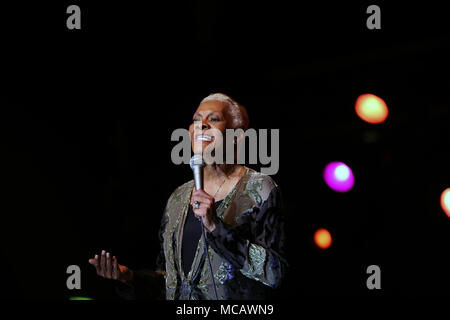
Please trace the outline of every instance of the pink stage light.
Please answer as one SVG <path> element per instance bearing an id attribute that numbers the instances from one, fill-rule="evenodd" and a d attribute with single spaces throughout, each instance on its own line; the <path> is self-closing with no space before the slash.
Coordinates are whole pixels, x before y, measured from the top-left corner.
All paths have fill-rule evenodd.
<path id="1" fill-rule="evenodd" d="M 323 173 L 323 177 L 327 185 L 333 190 L 339 192 L 348 192 L 354 185 L 355 179 L 352 170 L 345 163 L 341 162 L 330 162 L 325 168 Z"/>

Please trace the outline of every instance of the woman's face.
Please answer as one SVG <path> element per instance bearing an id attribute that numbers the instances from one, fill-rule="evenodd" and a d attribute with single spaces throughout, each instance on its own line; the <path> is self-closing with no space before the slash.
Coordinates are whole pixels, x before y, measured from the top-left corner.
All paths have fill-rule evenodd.
<path id="1" fill-rule="evenodd" d="M 211 148 L 218 147 L 215 143 L 223 143 L 225 138 L 225 130 L 230 128 L 231 120 L 227 111 L 227 104 L 220 101 L 211 100 L 200 104 L 193 116 L 193 121 L 189 128 L 193 153 L 199 153 L 204 152 L 206 148 Z M 219 132 L 222 134 L 223 140 L 218 137 Z"/>

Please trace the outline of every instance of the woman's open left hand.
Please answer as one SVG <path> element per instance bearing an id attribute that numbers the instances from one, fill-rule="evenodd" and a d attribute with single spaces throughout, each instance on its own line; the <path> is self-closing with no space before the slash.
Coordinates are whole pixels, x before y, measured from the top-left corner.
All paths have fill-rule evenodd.
<path id="1" fill-rule="evenodd" d="M 208 232 L 212 232 L 216 226 L 216 213 L 214 203 L 215 202 L 214 198 L 204 191 L 202 190 L 197 190 L 193 192 L 191 200 L 192 200 L 193 210 L 196 217 L 201 217 L 203 225 Z M 199 203 L 199 207 L 197 210 L 194 206 L 197 201 Z"/>

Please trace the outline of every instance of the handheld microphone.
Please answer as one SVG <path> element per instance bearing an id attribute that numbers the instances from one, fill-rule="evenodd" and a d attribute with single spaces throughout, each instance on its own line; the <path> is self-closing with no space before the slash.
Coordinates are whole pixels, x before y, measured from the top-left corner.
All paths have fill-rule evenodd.
<path id="1" fill-rule="evenodd" d="M 197 190 L 203 190 L 203 169 L 205 165 L 203 158 L 200 154 L 195 154 L 190 160 L 190 166 L 193 172 L 195 188 Z M 208 252 L 208 245 L 204 228 L 201 217 L 199 220 L 201 225 L 202 235 L 204 246 L 204 253 L 209 265 L 210 277 L 212 281 L 213 289 L 216 301 L 218 297 L 214 277 L 214 276 L 210 259 Z"/>
<path id="2" fill-rule="evenodd" d="M 203 159 L 201 155 L 199 154 L 195 154 L 190 160 L 190 166 L 193 172 L 195 188 L 196 190 L 200 190 L 203 189 L 203 168 L 205 164 Z"/>

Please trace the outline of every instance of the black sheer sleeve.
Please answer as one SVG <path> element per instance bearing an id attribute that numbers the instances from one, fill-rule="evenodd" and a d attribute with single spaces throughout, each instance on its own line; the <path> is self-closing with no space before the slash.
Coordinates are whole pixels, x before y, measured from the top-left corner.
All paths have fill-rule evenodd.
<path id="1" fill-rule="evenodd" d="M 258 206 L 255 206 L 243 215 L 243 222 L 237 226 L 233 227 L 219 220 L 214 231 L 208 234 L 208 241 L 212 248 L 236 268 L 240 270 L 245 276 L 261 282 L 271 287 L 278 287 L 284 275 L 287 263 L 284 258 L 285 252 L 285 244 L 284 221 L 281 210 L 281 197 L 278 187 L 274 187 L 265 201 Z"/>

